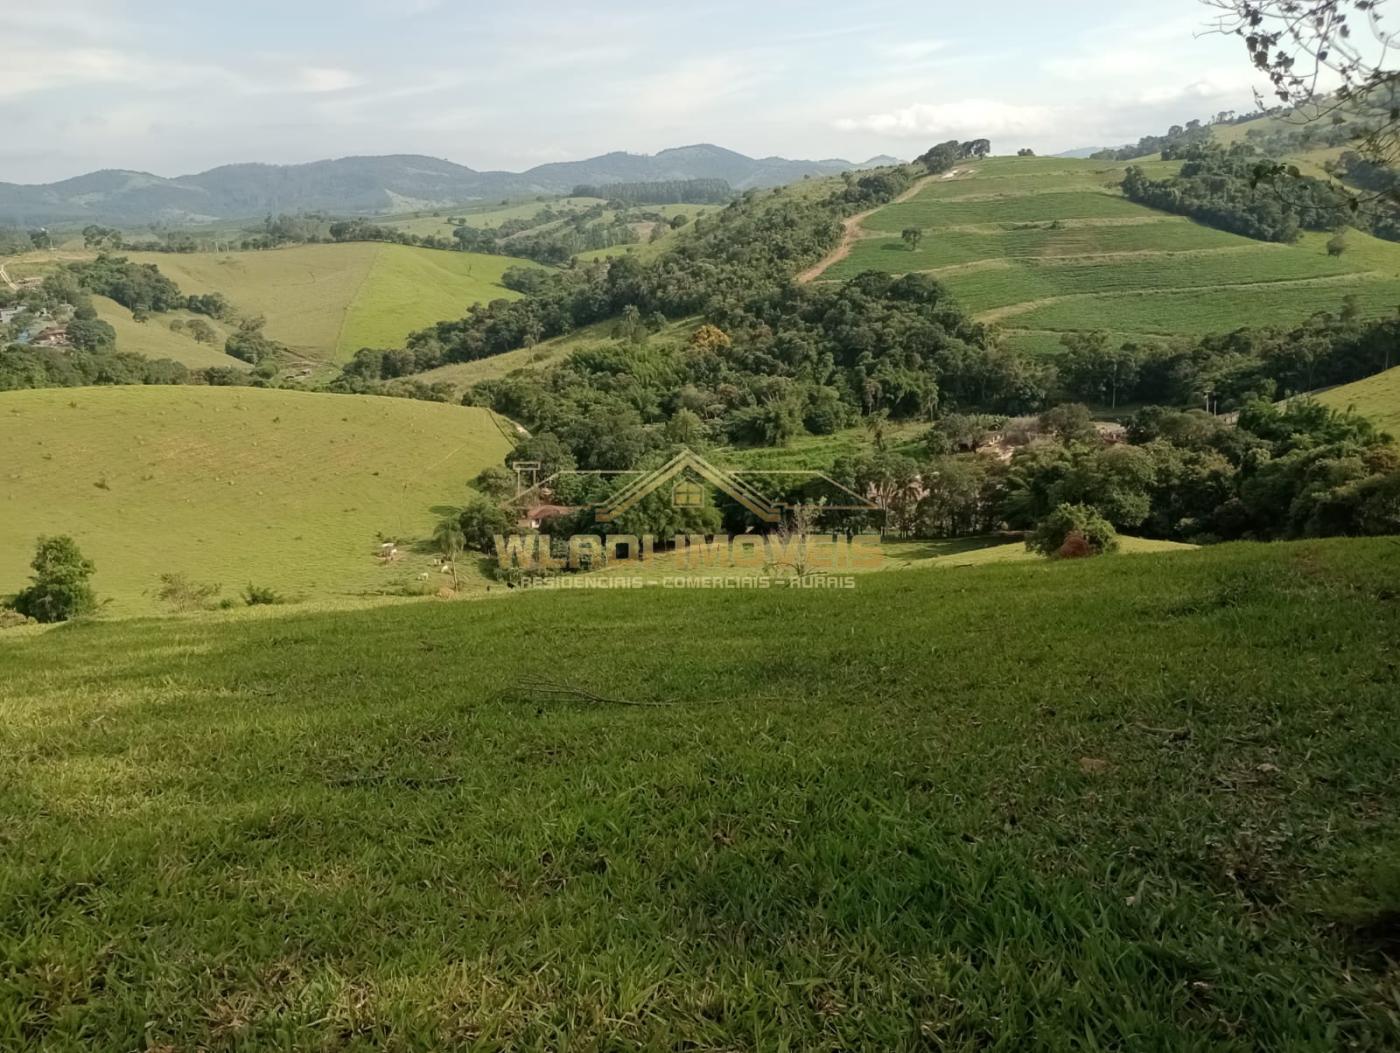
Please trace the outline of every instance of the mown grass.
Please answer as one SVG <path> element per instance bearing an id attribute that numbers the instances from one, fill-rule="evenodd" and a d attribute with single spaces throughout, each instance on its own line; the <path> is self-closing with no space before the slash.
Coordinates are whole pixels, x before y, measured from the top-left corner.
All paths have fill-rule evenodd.
<path id="1" fill-rule="evenodd" d="M 951 569 L 975 567 L 996 563 L 1039 563 L 1043 558 L 1027 549 L 1024 538 L 1014 535 L 993 535 L 938 539 L 904 539 L 890 535 L 880 540 L 877 548 L 866 555 L 879 554 L 869 565 L 852 568 L 850 574 L 884 573 L 935 568 Z M 649 585 L 659 583 L 666 588 L 666 582 L 699 574 L 753 576 L 759 573 L 751 564 L 739 559 L 721 557 L 704 563 L 663 549 L 644 561 L 617 561 L 592 574 L 598 577 L 626 578 Z M 1190 544 L 1120 535 L 1118 553 L 1120 557 L 1193 551 L 1196 547 Z M 841 568 L 830 568 L 823 563 L 820 574 L 845 573 Z M 770 571 L 776 578 L 792 574 L 790 570 Z"/>
<path id="2" fill-rule="evenodd" d="M 1339 410 L 1352 410 L 1375 421 L 1378 425 L 1395 436 L 1400 437 L 1400 366 L 1383 373 L 1349 384 L 1332 388 L 1317 395 L 1318 401 Z"/>
<path id="3" fill-rule="evenodd" d="M 1197 553 L 866 576 L 853 591 L 573 593 L 321 615 L 267 614 L 83 625 L 0 637 L 0 904 L 0 1044 L 9 1049 L 946 1049 L 1382 1050 L 1397 1044 L 1394 892 L 1386 892 L 1400 834 L 1400 742 L 1395 723 L 1398 545 L 1379 540 L 1227 547 Z M 613 699 L 677 703 L 661 709 L 568 699 L 522 685 L 533 674 Z"/>
<path id="4" fill-rule="evenodd" d="M 882 564 L 880 569 L 886 571 L 931 567 L 958 568 L 1005 562 L 1037 562 L 1042 558 L 1028 551 L 1023 540 L 997 536 L 938 540 L 903 540 L 887 541 L 881 545 Z M 1125 556 L 1192 551 L 1195 546 L 1177 542 L 1128 536 L 1120 536 L 1118 555 Z"/>
<path id="5" fill-rule="evenodd" d="M 405 400 L 239 388 L 122 387 L 0 393 L 0 595 L 25 585 L 37 535 L 70 533 L 99 568 L 94 583 L 110 614 L 145 614 L 163 609 L 155 595 L 161 573 L 180 573 L 197 582 L 222 584 L 229 598 L 250 582 L 318 603 L 402 590 L 430 567 L 428 556 L 409 547 L 429 535 L 440 514 L 467 501 L 467 484 L 482 468 L 500 463 L 510 444 L 488 411 Z M 377 533 L 404 541 L 404 561 L 383 567 L 374 559 Z M 434 573 L 432 589 L 444 582 Z"/>

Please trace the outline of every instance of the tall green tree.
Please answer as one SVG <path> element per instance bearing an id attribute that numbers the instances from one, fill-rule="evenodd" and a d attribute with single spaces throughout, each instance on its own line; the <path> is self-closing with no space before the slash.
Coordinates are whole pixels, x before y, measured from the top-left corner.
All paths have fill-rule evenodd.
<path id="1" fill-rule="evenodd" d="M 95 571 L 95 565 L 82 555 L 75 541 L 69 535 L 38 538 L 35 556 L 31 564 L 34 573 L 30 585 L 15 596 L 11 604 L 19 613 L 45 623 L 65 621 L 94 611 L 98 605 L 90 580 Z"/>

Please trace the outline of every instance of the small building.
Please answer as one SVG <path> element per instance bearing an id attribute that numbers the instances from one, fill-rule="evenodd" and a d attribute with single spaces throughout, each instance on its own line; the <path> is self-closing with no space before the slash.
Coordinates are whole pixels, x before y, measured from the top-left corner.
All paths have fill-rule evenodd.
<path id="1" fill-rule="evenodd" d="M 538 530 L 548 521 L 573 513 L 576 509 L 571 507 L 553 504 L 541 504 L 528 508 L 522 515 L 518 525 L 523 529 Z"/>
<path id="2" fill-rule="evenodd" d="M 42 330 L 33 337 L 32 346 L 39 347 L 56 348 L 69 347 L 68 331 L 66 326 L 59 325 L 46 328 Z"/>

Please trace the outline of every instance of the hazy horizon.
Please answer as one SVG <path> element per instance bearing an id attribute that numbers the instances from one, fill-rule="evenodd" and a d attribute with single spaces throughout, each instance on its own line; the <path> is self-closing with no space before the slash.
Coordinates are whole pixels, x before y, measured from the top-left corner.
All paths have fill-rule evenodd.
<path id="1" fill-rule="evenodd" d="M 163 0 L 56 0 L 6 12 L 7 70 L 0 82 L 0 182 L 48 183 L 98 169 L 128 169 L 175 176 L 246 161 L 289 164 L 353 155 L 424 154 L 483 170 L 518 170 L 620 150 L 640 154 L 705 141 L 747 154 L 799 158 L 913 156 L 933 141 L 986 135 L 1003 152 L 1027 146 L 1041 153 L 1126 142 L 1192 118 L 1250 106 L 1256 82 L 1239 41 L 1205 33 L 1209 12 L 1195 0 L 1085 4 L 1059 11 L 1022 0 L 974 8 L 873 1 L 857 10 L 833 3 L 746 5 L 724 0 L 700 14 L 676 3 L 599 3 L 584 16 L 556 2 L 525 2 L 506 11 L 430 0 L 274 3 L 252 0 L 236 12 L 192 9 Z"/>

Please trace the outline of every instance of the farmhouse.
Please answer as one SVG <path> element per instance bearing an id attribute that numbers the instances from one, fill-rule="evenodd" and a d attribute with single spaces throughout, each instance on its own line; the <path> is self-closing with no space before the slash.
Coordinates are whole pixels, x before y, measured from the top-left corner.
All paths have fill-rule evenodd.
<path id="1" fill-rule="evenodd" d="M 36 347 L 43 347 L 56 348 L 69 346 L 68 331 L 66 326 L 59 325 L 45 328 L 33 337 L 32 344 Z"/>
<path id="2" fill-rule="evenodd" d="M 570 514 L 577 509 L 555 504 L 539 504 L 527 509 L 520 518 L 519 525 L 522 529 L 538 530 L 548 521 Z"/>

